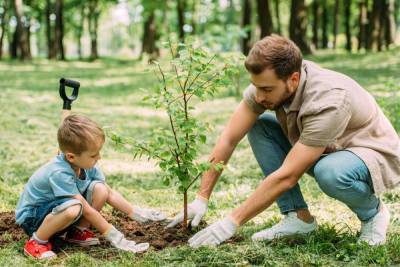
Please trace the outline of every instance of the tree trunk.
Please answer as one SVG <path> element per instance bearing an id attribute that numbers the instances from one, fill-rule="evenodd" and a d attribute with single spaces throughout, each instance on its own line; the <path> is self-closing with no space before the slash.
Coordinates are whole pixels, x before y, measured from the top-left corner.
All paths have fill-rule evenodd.
<path id="1" fill-rule="evenodd" d="M 29 60 L 32 58 L 30 52 L 29 44 L 28 35 L 26 28 L 23 23 L 22 18 L 24 16 L 23 7 L 23 0 L 15 0 L 14 2 L 15 12 L 17 23 L 17 27 L 18 31 L 17 32 L 19 35 L 19 40 L 20 58 L 22 60 Z"/>
<path id="2" fill-rule="evenodd" d="M 7 31 L 8 31 L 8 27 L 9 17 L 8 10 L 9 4 L 8 6 L 8 1 L 4 1 L 3 8 L 3 12 L 0 19 L 1 19 L 1 26 L 0 45 L 0 59 L 2 59 L 3 55 L 3 47 L 4 37 Z"/>
<path id="3" fill-rule="evenodd" d="M 380 36 L 381 29 L 381 21 L 380 17 L 382 13 L 383 5 L 382 0 L 374 0 L 373 3 L 373 8 L 371 14 L 370 32 L 369 33 L 370 37 L 367 49 L 378 49 L 378 44 Z"/>
<path id="4" fill-rule="evenodd" d="M 334 18 L 333 23 L 333 49 L 336 49 L 337 36 L 338 32 L 339 20 L 339 0 L 335 0 L 334 16 L 332 17 Z"/>
<path id="5" fill-rule="evenodd" d="M 323 1 L 322 12 L 322 48 L 326 49 L 327 48 L 328 48 L 328 10 L 326 0 Z"/>
<path id="6" fill-rule="evenodd" d="M 98 0 L 92 0 L 88 2 L 89 12 L 88 25 L 90 35 L 91 51 L 90 56 L 91 60 L 94 60 L 98 58 L 97 37 L 98 25 L 98 21 L 100 14 L 100 12 L 98 4 Z"/>
<path id="7" fill-rule="evenodd" d="M 58 54 L 58 58 L 62 60 L 65 60 L 64 46 L 63 43 L 64 34 L 63 13 L 63 0 L 56 0 L 55 7 L 56 20 L 55 27 L 55 32 L 56 52 Z"/>
<path id="8" fill-rule="evenodd" d="M 358 50 L 363 49 L 361 48 L 366 48 L 367 41 L 367 33 L 368 15 L 367 4 L 366 0 L 361 0 L 359 3 L 359 24 L 358 43 Z"/>
<path id="9" fill-rule="evenodd" d="M 199 17 L 198 11 L 198 7 L 199 1 L 193 1 L 192 14 L 192 19 L 191 24 L 192 28 L 191 35 L 196 35 L 197 31 L 198 15 Z"/>
<path id="10" fill-rule="evenodd" d="M 346 50 L 351 51 L 352 46 L 351 33 L 350 23 L 351 19 L 351 0 L 345 0 L 344 2 L 345 20 L 345 24 L 346 42 Z"/>
<path id="11" fill-rule="evenodd" d="M 146 53 L 153 59 L 157 58 L 159 54 L 159 52 L 156 46 L 157 34 L 157 29 L 155 21 L 155 13 L 154 9 L 153 9 L 150 14 L 147 18 L 144 24 L 142 44 L 142 50 L 141 54 L 142 56 L 145 52 Z"/>
<path id="12" fill-rule="evenodd" d="M 379 15 L 379 31 L 378 36 L 377 51 L 382 51 L 382 47 L 385 40 L 385 24 L 387 16 L 386 4 L 385 2 L 387 1 L 381 1 L 384 2 L 380 4 L 382 5 L 381 11 Z"/>
<path id="13" fill-rule="evenodd" d="M 53 7 L 51 0 L 46 0 L 46 36 L 47 40 L 48 56 L 49 59 L 55 59 L 57 54 L 57 46 L 56 48 L 57 42 L 56 44 L 54 36 L 52 33 L 52 29 L 53 29 L 50 17 L 52 13 Z"/>
<path id="14" fill-rule="evenodd" d="M 184 43 L 185 35 L 184 29 L 185 21 L 185 16 L 186 0 L 177 0 L 177 7 L 178 25 L 179 39 L 181 43 Z"/>
<path id="15" fill-rule="evenodd" d="M 319 27 L 320 7 L 320 5 L 319 0 L 314 0 L 312 7 L 313 13 L 313 25 L 312 23 L 313 29 L 313 33 L 312 42 L 315 48 L 318 49 L 319 47 L 319 37 L 318 33 Z"/>
<path id="16" fill-rule="evenodd" d="M 19 31 L 18 27 L 15 27 L 15 31 L 13 33 L 11 38 L 9 38 L 9 53 L 11 58 L 13 59 L 17 59 L 18 57 L 18 47 L 20 35 L 18 31 Z"/>
<path id="17" fill-rule="evenodd" d="M 298 46 L 304 54 L 311 54 L 311 50 L 308 44 L 306 39 L 307 25 L 307 13 L 305 4 L 304 0 L 292 0 L 291 5 L 290 23 L 289 27 L 289 31 L 290 37 Z"/>
<path id="18" fill-rule="evenodd" d="M 242 45 L 241 44 L 243 55 L 247 55 L 251 48 L 251 43 L 250 45 L 251 39 L 251 15 L 252 11 L 251 0 L 242 0 L 244 1 L 243 5 L 242 24 L 242 28 L 244 28 L 246 33 L 246 37 L 242 37 L 241 41 Z"/>
<path id="19" fill-rule="evenodd" d="M 280 17 L 280 13 L 279 0 L 274 0 L 274 4 L 276 19 L 277 30 L 278 34 L 282 35 L 281 28 Z"/>
<path id="20" fill-rule="evenodd" d="M 391 43 L 392 45 L 395 41 L 396 29 L 395 10 L 395 1 L 393 0 L 386 0 L 386 6 L 385 29 L 385 33 L 386 47 L 388 48 Z"/>
<path id="21" fill-rule="evenodd" d="M 257 7 L 258 19 L 261 30 L 261 32 L 260 39 L 273 33 L 273 24 L 271 15 L 270 8 L 269 0 L 257 0 Z"/>
<path id="22" fill-rule="evenodd" d="M 230 24 L 233 25 L 231 24 L 236 24 L 235 13 L 236 13 L 234 4 L 234 0 L 229 0 L 229 8 L 227 12 L 227 16 L 226 25 Z"/>
<path id="23" fill-rule="evenodd" d="M 84 27 L 85 15 L 85 4 L 83 3 L 81 3 L 80 12 L 80 20 L 79 25 L 77 31 L 77 36 L 76 34 L 77 41 L 78 55 L 79 59 L 81 59 L 83 58 L 82 49 L 82 45 L 81 40 L 83 32 Z"/>

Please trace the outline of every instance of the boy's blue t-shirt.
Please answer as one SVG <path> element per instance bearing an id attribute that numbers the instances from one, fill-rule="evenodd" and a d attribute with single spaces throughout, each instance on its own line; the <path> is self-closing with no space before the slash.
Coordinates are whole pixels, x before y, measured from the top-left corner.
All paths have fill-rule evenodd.
<path id="1" fill-rule="evenodd" d="M 85 179 L 78 178 L 69 163 L 65 159 L 64 154 L 61 153 L 53 159 L 53 160 L 39 168 L 30 178 L 21 195 L 16 210 L 16 223 L 19 224 L 23 223 L 27 211 L 33 207 L 42 205 L 53 201 L 57 199 L 80 194 L 82 195 L 87 189 L 90 183 L 95 180 L 105 181 L 105 178 L 102 172 L 96 166 L 91 169 L 83 170 Z"/>

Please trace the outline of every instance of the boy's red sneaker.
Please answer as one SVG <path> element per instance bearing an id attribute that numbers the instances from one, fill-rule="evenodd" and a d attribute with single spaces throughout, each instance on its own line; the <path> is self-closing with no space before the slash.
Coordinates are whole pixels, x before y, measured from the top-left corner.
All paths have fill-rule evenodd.
<path id="1" fill-rule="evenodd" d="M 65 240 L 71 243 L 78 244 L 82 246 L 87 246 L 96 245 L 100 244 L 99 239 L 95 237 L 95 235 L 93 232 L 86 228 L 82 230 L 76 227 L 73 227 L 67 232 Z"/>
<path id="2" fill-rule="evenodd" d="M 39 244 L 36 240 L 32 239 L 29 239 L 25 244 L 24 251 L 24 255 L 32 257 L 36 259 L 46 259 L 55 258 L 56 254 L 52 251 L 52 246 L 50 242 L 46 244 Z"/>

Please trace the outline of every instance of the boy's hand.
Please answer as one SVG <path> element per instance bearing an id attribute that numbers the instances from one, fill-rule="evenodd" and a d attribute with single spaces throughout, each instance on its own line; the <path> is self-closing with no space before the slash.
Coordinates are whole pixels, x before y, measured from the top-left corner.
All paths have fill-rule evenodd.
<path id="1" fill-rule="evenodd" d="M 149 243 L 136 243 L 135 241 L 127 240 L 124 235 L 113 226 L 112 226 L 110 230 L 106 233 L 105 238 L 106 240 L 110 242 L 113 247 L 126 251 L 129 251 L 134 253 L 138 253 L 146 251 L 149 247 Z"/>
<path id="2" fill-rule="evenodd" d="M 130 216 L 132 219 L 137 221 L 143 223 L 151 221 L 162 221 L 166 219 L 167 218 L 166 215 L 165 215 L 159 211 L 151 209 L 142 208 L 136 207 L 134 207 L 133 214 Z"/>

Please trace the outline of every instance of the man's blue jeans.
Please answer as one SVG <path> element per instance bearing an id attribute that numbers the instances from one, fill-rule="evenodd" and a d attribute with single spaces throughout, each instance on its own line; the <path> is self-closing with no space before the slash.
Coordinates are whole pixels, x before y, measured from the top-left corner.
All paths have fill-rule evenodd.
<path id="1" fill-rule="evenodd" d="M 308 173 L 315 178 L 319 186 L 327 195 L 344 203 L 355 213 L 361 221 L 366 221 L 375 216 L 379 209 L 379 200 L 374 194 L 370 174 L 367 167 L 361 159 L 350 151 L 342 150 L 322 156 L 309 170 Z M 257 121 L 248 134 L 248 138 L 254 154 L 265 176 L 269 175 L 280 167 L 289 151 L 292 147 L 282 130 L 275 116 L 269 113 L 265 113 L 260 115 Z M 290 211 L 301 209 L 306 209 L 307 205 L 301 192 L 299 184 L 281 195 L 276 201 L 280 209 L 281 213 L 285 214 Z"/>

